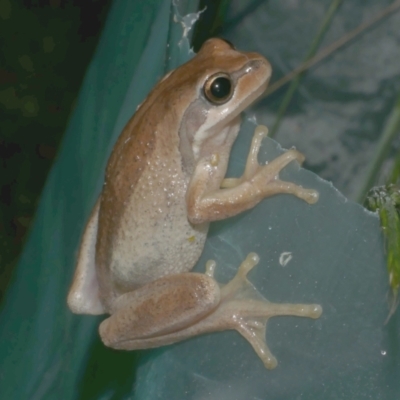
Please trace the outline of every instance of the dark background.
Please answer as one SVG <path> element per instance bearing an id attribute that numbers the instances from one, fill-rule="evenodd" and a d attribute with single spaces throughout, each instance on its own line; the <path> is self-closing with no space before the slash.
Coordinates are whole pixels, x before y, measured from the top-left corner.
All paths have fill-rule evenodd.
<path id="1" fill-rule="evenodd" d="M 54 160 L 87 67 L 93 54 L 110 5 L 112 0 L 43 0 L 39 1 L 3 0 L 0 4 L 0 157 L 1 161 L 0 180 L 0 303 L 3 298 L 15 264 L 24 242 L 37 206 L 48 172 Z"/>

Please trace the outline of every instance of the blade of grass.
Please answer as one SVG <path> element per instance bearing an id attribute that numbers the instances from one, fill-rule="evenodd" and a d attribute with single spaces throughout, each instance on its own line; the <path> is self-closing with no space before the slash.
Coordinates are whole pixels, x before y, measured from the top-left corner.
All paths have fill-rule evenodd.
<path id="1" fill-rule="evenodd" d="M 343 0 L 333 0 L 330 5 L 325 15 L 321 25 L 317 34 L 313 40 L 310 48 L 305 58 L 305 62 L 306 61 L 312 58 L 315 54 L 323 38 L 329 27 L 336 12 L 341 4 Z M 279 108 L 277 116 L 275 122 L 270 131 L 269 136 L 274 137 L 278 130 L 282 119 L 297 89 L 304 71 L 302 73 L 298 74 L 296 78 L 292 81 Z"/>
<path id="2" fill-rule="evenodd" d="M 363 183 L 355 200 L 362 203 L 368 190 L 373 186 L 377 176 L 386 157 L 390 146 L 395 136 L 400 131 L 400 93 L 399 93 L 396 101 L 379 140 L 373 159 L 370 164 Z"/>
<path id="3" fill-rule="evenodd" d="M 388 181 L 389 184 L 393 184 L 397 183 L 400 179 L 400 151 L 397 155 L 391 174 L 391 175 Z"/>
<path id="4" fill-rule="evenodd" d="M 385 322 L 386 323 L 390 320 L 391 316 L 396 312 L 399 303 L 400 271 L 400 187 L 395 184 L 389 184 L 387 185 L 373 188 L 368 193 L 364 203 L 365 207 L 371 211 L 379 213 L 380 221 L 382 230 L 385 240 L 385 246 L 387 261 L 388 282 L 391 290 L 389 296 L 389 313 Z"/>

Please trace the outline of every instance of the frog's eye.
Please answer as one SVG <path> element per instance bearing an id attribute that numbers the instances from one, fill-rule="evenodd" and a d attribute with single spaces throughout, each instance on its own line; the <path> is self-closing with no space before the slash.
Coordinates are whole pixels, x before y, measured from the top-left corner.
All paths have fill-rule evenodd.
<path id="1" fill-rule="evenodd" d="M 225 103 L 232 97 L 233 91 L 233 84 L 229 75 L 224 73 L 217 73 L 208 78 L 203 87 L 205 97 L 213 104 L 219 105 Z"/>

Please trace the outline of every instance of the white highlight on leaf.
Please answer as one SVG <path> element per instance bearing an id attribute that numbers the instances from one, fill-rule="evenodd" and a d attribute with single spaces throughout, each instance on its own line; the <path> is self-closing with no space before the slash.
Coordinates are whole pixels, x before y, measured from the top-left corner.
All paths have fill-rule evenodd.
<path id="1" fill-rule="evenodd" d="M 282 252 L 279 258 L 279 262 L 281 266 L 285 267 L 291 260 L 293 257 L 291 252 Z"/>
<path id="2" fill-rule="evenodd" d="M 178 11 L 178 7 L 177 2 L 178 1 L 174 0 L 173 4 L 175 11 L 174 18 L 174 22 L 179 23 L 181 24 L 183 31 L 182 37 L 179 43 L 180 46 L 182 42 L 182 40 L 187 38 L 189 33 L 199 18 L 201 14 L 202 13 L 206 10 L 206 6 L 203 10 L 201 10 L 196 13 L 190 13 L 183 16 L 180 15 Z"/>
<path id="3" fill-rule="evenodd" d="M 254 114 L 250 116 L 247 119 L 247 120 L 255 125 L 258 125 L 256 115 Z"/>

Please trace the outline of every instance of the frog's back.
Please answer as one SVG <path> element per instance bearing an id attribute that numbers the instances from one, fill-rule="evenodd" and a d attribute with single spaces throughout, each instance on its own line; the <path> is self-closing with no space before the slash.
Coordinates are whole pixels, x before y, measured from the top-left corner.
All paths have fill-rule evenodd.
<path id="1" fill-rule="evenodd" d="M 167 274 L 189 270 L 197 260 L 204 244 L 207 228 L 202 226 L 193 229 L 186 217 L 185 195 L 189 177 L 182 167 L 178 131 L 184 109 L 180 115 L 175 103 L 179 101 L 187 101 L 183 97 L 190 94 L 183 85 L 180 90 L 170 86 L 167 78 L 155 88 L 128 123 L 115 145 L 107 167 L 105 181 L 100 203 L 98 235 L 96 245 L 96 267 L 101 293 L 111 293 L 117 295 Z"/>

